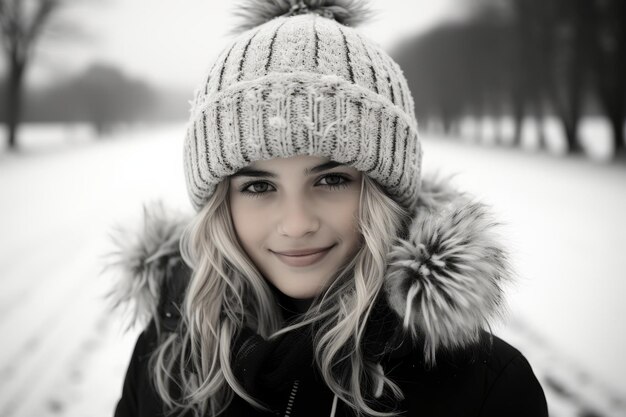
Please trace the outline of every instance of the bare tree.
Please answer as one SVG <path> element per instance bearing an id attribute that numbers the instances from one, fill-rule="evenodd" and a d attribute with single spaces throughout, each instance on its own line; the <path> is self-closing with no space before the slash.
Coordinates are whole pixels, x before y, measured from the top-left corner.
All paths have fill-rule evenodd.
<path id="1" fill-rule="evenodd" d="M 602 107 L 610 123 L 612 131 L 615 156 L 622 159 L 626 157 L 626 139 L 624 129 L 624 123 L 626 119 L 626 68 L 626 3 L 622 0 L 597 0 L 596 5 L 599 23 L 597 27 L 596 40 L 596 55 L 593 61 L 596 79 L 596 86 Z"/>
<path id="2" fill-rule="evenodd" d="M 51 17 L 60 7 L 65 2 L 62 0 L 0 0 L 0 32 L 3 49 L 7 60 L 6 120 L 8 135 L 8 149 L 15 149 L 17 145 L 16 137 L 18 125 L 21 118 L 23 84 L 25 72 L 33 57 L 35 46 L 40 38 L 44 28 Z"/>

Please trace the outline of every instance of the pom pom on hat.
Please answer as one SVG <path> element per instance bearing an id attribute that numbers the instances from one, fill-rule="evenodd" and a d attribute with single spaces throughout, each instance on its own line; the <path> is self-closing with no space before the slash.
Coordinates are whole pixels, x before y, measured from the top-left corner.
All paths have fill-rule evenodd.
<path id="1" fill-rule="evenodd" d="M 260 25 L 274 18 L 281 16 L 288 16 L 309 13 L 313 13 L 328 18 L 332 19 L 346 26 L 355 26 L 365 21 L 369 18 L 371 13 L 366 0 L 242 0 L 234 13 L 238 16 L 242 18 L 240 24 L 234 28 L 233 32 L 238 33 Z"/>

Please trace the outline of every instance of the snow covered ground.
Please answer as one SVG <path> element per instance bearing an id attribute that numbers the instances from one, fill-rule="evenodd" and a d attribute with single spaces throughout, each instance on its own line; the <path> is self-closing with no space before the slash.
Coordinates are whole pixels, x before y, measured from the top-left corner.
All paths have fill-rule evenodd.
<path id="1" fill-rule="evenodd" d="M 108 234 L 114 225 L 134 223 L 140 218 L 142 202 L 163 199 L 169 207 L 190 211 L 182 173 L 183 124 L 117 132 L 109 140 L 95 141 L 87 128 L 27 127 L 24 131 L 24 151 L 11 155 L 0 152 L 0 332 L 3 341 L 0 350 L 0 416 L 110 416 L 120 393 L 123 376 L 139 328 L 124 333 L 124 320 L 108 311 L 103 297 L 115 278 L 101 272 L 105 253 L 110 250 Z M 626 167 L 573 158 L 564 159 L 551 154 L 533 152 L 532 143 L 523 151 L 434 137 L 424 137 L 424 170 L 438 169 L 444 174 L 459 173 L 452 182 L 490 204 L 503 224 L 503 234 L 512 251 L 519 282 L 509 288 L 510 316 L 506 324 L 495 327 L 495 332 L 525 352 L 547 392 L 552 417 L 626 416 L 626 304 L 621 301 L 626 292 L 626 221 Z M 584 128 L 603 136 L 602 130 L 589 125 Z M 600 148 L 595 159 L 603 159 Z"/>

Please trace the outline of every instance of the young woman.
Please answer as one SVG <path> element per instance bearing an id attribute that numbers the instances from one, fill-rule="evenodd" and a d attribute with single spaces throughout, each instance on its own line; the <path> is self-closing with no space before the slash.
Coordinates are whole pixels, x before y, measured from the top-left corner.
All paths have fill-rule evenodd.
<path id="1" fill-rule="evenodd" d="M 401 70 L 388 55 L 349 26 L 362 18 L 362 3 L 334 0 L 248 2 L 249 27 L 219 57 L 195 95 L 184 148 L 186 183 L 196 215 L 190 219 L 166 217 L 162 211 L 147 212 L 145 227 L 138 244 L 122 247 L 120 262 L 127 272 L 116 293 L 118 304 L 132 300 L 149 322 L 136 343 L 115 416 L 272 416 L 548 416 L 544 394 L 527 360 L 518 350 L 486 331 L 489 319 L 499 314 L 503 299 L 502 285 L 510 278 L 505 250 L 498 243 L 488 208 L 451 188 L 447 181 L 421 176 L 421 150 L 411 95 Z"/>

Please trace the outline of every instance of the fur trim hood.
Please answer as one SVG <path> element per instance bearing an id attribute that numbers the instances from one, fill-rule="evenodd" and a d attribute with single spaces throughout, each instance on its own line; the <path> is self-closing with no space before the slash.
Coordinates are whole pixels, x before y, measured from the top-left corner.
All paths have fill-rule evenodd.
<path id="1" fill-rule="evenodd" d="M 489 326 L 490 320 L 504 313 L 503 286 L 512 276 L 507 253 L 498 236 L 497 227 L 488 206 L 453 188 L 449 178 L 439 178 L 436 174 L 422 178 L 422 186 L 417 209 L 404 239 L 398 238 L 390 254 L 384 287 L 389 306 L 397 314 L 405 332 L 424 347 L 424 356 L 427 361 L 434 361 L 435 353 L 442 349 L 453 350 L 478 342 L 482 329 Z M 151 318 L 167 320 L 172 315 L 163 309 L 164 304 L 180 303 L 191 272 L 181 259 L 179 248 L 180 236 L 190 217 L 185 215 L 170 213 L 159 203 L 144 208 L 143 223 L 138 231 L 118 229 L 113 238 L 116 248 L 107 267 L 116 269 L 119 278 L 109 295 L 114 307 L 122 307 L 132 315 L 131 322 L 145 322 Z M 172 302 L 163 303 L 165 297 Z"/>

